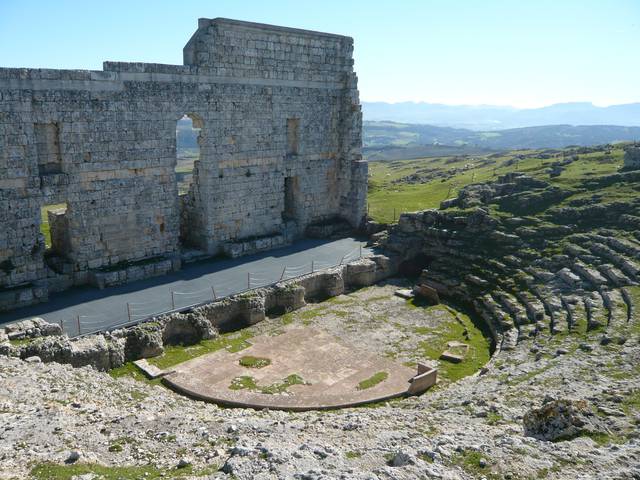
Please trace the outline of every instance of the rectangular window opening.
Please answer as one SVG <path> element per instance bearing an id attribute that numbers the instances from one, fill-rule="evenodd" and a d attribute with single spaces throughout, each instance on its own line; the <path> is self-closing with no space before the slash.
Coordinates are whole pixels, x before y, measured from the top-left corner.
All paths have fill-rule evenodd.
<path id="1" fill-rule="evenodd" d="M 287 155 L 298 155 L 299 151 L 299 134 L 300 118 L 288 118 L 287 121 Z"/>
<path id="2" fill-rule="evenodd" d="M 39 175 L 57 174 L 62 173 L 62 163 L 60 150 L 59 131 L 58 123 L 47 123 L 45 124 L 34 124 L 34 131 L 36 146 L 36 150 Z"/>

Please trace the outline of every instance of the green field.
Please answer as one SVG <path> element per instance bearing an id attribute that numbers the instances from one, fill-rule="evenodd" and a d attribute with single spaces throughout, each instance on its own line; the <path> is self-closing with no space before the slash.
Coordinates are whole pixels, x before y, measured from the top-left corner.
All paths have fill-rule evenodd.
<path id="1" fill-rule="evenodd" d="M 570 156 L 575 155 L 569 148 L 551 153 L 540 150 L 522 150 L 499 154 L 473 156 L 428 158 L 392 161 L 370 161 L 369 166 L 369 183 L 368 202 L 369 216 L 376 221 L 386 223 L 395 222 L 401 213 L 439 207 L 440 203 L 447 198 L 455 197 L 459 190 L 466 185 L 492 180 L 508 172 L 519 171 L 547 181 L 559 187 L 575 190 L 575 194 L 568 200 L 591 194 L 578 189 L 582 181 L 591 177 L 618 172 L 623 162 L 623 151 L 620 145 L 608 151 L 577 154 L 578 159 L 567 166 L 560 176 L 551 179 L 547 171 L 553 163 L 563 159 L 563 154 Z M 424 169 L 436 170 L 438 172 L 457 172 L 417 184 L 411 184 L 401 179 Z M 638 193 L 630 187 L 627 189 L 616 186 L 610 188 L 612 196 L 607 196 L 607 202 L 625 198 Z"/>

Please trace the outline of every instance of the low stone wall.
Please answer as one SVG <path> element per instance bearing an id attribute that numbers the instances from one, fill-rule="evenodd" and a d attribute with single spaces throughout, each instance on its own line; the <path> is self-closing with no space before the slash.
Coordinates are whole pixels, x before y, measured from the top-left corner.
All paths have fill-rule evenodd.
<path id="1" fill-rule="evenodd" d="M 60 326 L 49 324 L 40 318 L 5 326 L 0 332 L 0 354 L 35 361 L 66 363 L 78 367 L 90 365 L 99 370 L 107 370 L 121 366 L 126 362 L 152 357 L 162 354 L 166 345 L 191 344 L 217 336 L 219 331 L 233 330 L 257 323 L 265 319 L 268 312 L 283 313 L 301 308 L 308 301 L 328 298 L 342 294 L 348 289 L 371 285 L 397 272 L 397 259 L 378 255 L 326 270 L 313 273 L 266 288 L 258 289 L 195 308 L 189 312 L 161 315 L 132 327 L 117 329 L 84 337 L 71 339 L 61 333 Z M 33 339 L 26 342 L 18 341 L 23 339 Z"/>
<path id="2" fill-rule="evenodd" d="M 45 282 L 35 282 L 37 283 L 0 290 L 0 312 L 44 302 L 48 301 L 48 296 L 49 292 Z"/>
<path id="3" fill-rule="evenodd" d="M 291 239 L 287 240 L 286 236 L 278 233 L 273 235 L 250 239 L 233 242 L 228 242 L 222 245 L 222 252 L 227 256 L 231 258 L 236 258 L 242 256 L 278 248 L 286 245 L 291 244 Z"/>
<path id="4" fill-rule="evenodd" d="M 101 289 L 112 286 L 120 285 L 147 278 L 165 275 L 171 272 L 178 271 L 181 266 L 180 260 L 177 256 L 172 259 L 163 258 L 156 261 L 143 264 L 133 264 L 119 269 L 107 271 L 93 271 L 89 272 L 88 281 L 90 285 L 97 287 Z"/>

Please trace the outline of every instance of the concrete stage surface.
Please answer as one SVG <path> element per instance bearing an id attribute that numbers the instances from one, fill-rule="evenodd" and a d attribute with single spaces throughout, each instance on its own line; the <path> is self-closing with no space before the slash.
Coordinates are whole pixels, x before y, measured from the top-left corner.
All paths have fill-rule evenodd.
<path id="1" fill-rule="evenodd" d="M 325 332 L 312 328 L 285 328 L 281 330 L 249 339 L 250 346 L 238 352 L 220 350 L 188 361 L 173 367 L 163 380 L 171 388 L 190 397 L 229 406 L 294 410 L 328 409 L 354 406 L 406 395 L 412 377 L 416 376 L 416 370 L 397 363 L 387 358 L 356 348 Z M 240 366 L 240 360 L 249 357 L 256 357 L 270 360 L 270 364 L 261 368 Z M 378 379 L 386 374 L 386 378 L 378 383 L 369 380 L 370 388 L 361 388 L 360 383 L 377 375 Z"/>

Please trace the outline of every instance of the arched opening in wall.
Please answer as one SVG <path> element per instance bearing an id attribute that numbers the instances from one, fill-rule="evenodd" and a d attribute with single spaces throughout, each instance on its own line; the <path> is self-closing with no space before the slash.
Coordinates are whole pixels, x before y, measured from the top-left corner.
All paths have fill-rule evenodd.
<path id="1" fill-rule="evenodd" d="M 192 183 L 195 163 L 200 160 L 200 134 L 202 126 L 199 118 L 192 114 L 186 114 L 176 122 L 176 163 L 175 170 L 179 195 L 183 195 L 187 194 Z"/>
<path id="2" fill-rule="evenodd" d="M 67 203 L 54 204 L 46 205 L 41 208 L 41 217 L 40 230 L 44 237 L 45 245 L 45 260 L 48 266 L 58 273 L 63 273 L 63 267 L 67 257 L 71 250 L 68 213 L 69 208 Z"/>

